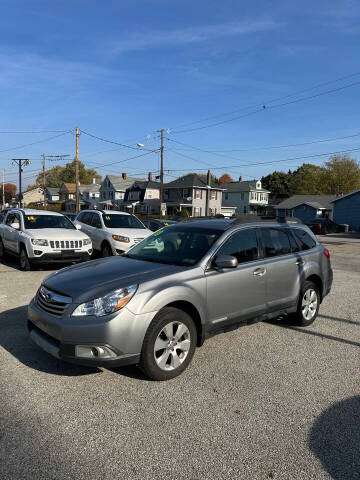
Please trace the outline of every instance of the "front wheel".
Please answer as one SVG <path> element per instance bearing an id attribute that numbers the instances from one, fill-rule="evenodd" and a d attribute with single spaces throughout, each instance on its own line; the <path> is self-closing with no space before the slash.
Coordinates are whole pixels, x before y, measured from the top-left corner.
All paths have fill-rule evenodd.
<path id="1" fill-rule="evenodd" d="M 171 379 L 181 374 L 187 367 L 191 361 L 196 347 L 197 332 L 193 321 L 189 315 L 181 310 L 167 307 L 160 311 L 151 323 L 145 336 L 142 349 L 140 367 L 147 376 L 154 380 L 163 381 Z"/>
<path id="2" fill-rule="evenodd" d="M 31 264 L 28 257 L 26 250 L 23 246 L 20 251 L 19 261 L 20 265 L 20 269 L 23 271 L 30 271 L 31 269 Z"/>
<path id="3" fill-rule="evenodd" d="M 101 253 L 102 257 L 107 257 L 112 256 L 112 252 L 111 248 L 109 244 L 105 243 L 102 247 Z"/>
<path id="4" fill-rule="evenodd" d="M 297 311 L 294 316 L 294 319 L 299 326 L 307 326 L 313 323 L 316 318 L 317 317 L 320 305 L 320 293 L 317 285 L 310 281 L 306 281 L 303 285 L 301 289 L 298 305 Z"/>

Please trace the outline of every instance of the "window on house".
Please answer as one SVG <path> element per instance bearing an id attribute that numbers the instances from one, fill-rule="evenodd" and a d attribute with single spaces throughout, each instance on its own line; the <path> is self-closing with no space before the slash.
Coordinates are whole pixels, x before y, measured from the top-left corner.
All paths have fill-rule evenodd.
<path id="1" fill-rule="evenodd" d="M 213 208 L 209 208 L 209 216 L 214 216 L 215 214 L 215 210 Z"/>
<path id="2" fill-rule="evenodd" d="M 194 207 L 194 215 L 195 217 L 200 216 L 201 212 L 201 211 L 200 207 Z"/>
<path id="3" fill-rule="evenodd" d="M 152 199 L 153 197 L 153 193 L 150 189 L 147 193 L 147 197 L 148 199 Z"/>
<path id="4" fill-rule="evenodd" d="M 228 200 L 228 194 L 226 191 L 224 195 L 225 200 Z"/>
<path id="5" fill-rule="evenodd" d="M 186 198 L 190 196 L 189 193 L 189 189 L 187 188 L 185 189 L 183 189 L 183 198 Z"/>
<path id="6" fill-rule="evenodd" d="M 215 190 L 211 190 L 210 193 L 210 199 L 212 199 L 212 200 L 216 198 L 216 192 Z"/>
<path id="7" fill-rule="evenodd" d="M 200 199 L 201 197 L 201 190 L 195 189 L 195 199 Z"/>

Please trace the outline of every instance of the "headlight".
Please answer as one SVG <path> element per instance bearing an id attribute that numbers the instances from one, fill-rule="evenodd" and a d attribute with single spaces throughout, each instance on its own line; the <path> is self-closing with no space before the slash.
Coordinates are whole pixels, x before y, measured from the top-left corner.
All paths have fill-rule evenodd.
<path id="1" fill-rule="evenodd" d="M 90 238 L 87 238 L 83 240 L 83 246 L 90 245 L 92 244 L 90 243 L 92 243 Z"/>
<path id="2" fill-rule="evenodd" d="M 101 316 L 110 314 L 120 310 L 127 304 L 134 295 L 137 289 L 138 285 L 132 285 L 125 288 L 118 289 L 104 296 L 90 301 L 82 304 L 77 307 L 72 314 L 72 316 L 84 316 L 88 315 Z"/>
<path id="3" fill-rule="evenodd" d="M 41 246 L 48 246 L 48 241 L 45 239 L 31 239 L 31 243 L 34 245 Z"/>
<path id="4" fill-rule="evenodd" d="M 129 237 L 122 236 L 118 235 L 112 235 L 112 238 L 117 241 L 122 242 L 129 243 L 130 241 Z"/>

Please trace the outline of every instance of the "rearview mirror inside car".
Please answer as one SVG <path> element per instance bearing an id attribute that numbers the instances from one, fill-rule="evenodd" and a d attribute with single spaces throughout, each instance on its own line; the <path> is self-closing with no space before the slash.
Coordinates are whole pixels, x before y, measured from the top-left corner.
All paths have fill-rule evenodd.
<path id="1" fill-rule="evenodd" d="M 222 269 L 229 268 L 236 268 L 238 264 L 238 260 L 233 256 L 229 255 L 220 255 L 215 258 L 213 265 L 216 268 Z"/>

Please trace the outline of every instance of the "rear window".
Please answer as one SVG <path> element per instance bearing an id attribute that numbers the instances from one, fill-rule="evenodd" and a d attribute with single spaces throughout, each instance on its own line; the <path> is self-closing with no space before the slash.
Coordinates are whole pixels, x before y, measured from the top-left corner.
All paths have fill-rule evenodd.
<path id="1" fill-rule="evenodd" d="M 292 230 L 296 238 L 300 245 L 301 250 L 308 250 L 315 247 L 316 246 L 316 242 L 305 230 L 299 229 L 294 229 Z"/>

